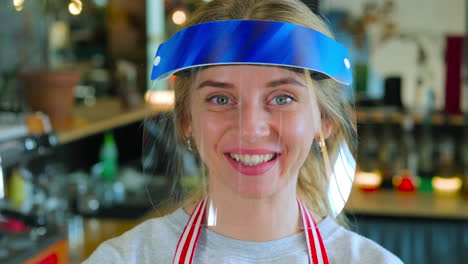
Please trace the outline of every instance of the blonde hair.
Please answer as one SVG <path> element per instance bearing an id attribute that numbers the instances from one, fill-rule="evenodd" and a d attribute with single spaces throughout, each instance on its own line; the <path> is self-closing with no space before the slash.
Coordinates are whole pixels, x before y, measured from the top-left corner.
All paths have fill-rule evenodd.
<path id="1" fill-rule="evenodd" d="M 331 32 L 323 20 L 315 14 L 304 4 L 298 0 L 216 0 L 200 6 L 187 23 L 185 27 L 204 22 L 223 20 L 244 19 L 277 21 L 293 23 L 311 28 L 332 37 Z M 325 140 L 331 165 L 336 160 L 340 145 L 345 140 L 350 146 L 354 146 L 356 141 L 356 134 L 353 120 L 351 120 L 350 108 L 344 100 L 342 86 L 330 79 L 326 79 L 318 81 L 312 79 L 309 71 L 305 71 L 306 80 L 310 88 L 315 90 L 322 119 L 332 125 L 333 131 L 329 137 Z M 308 156 L 303 166 L 300 170 L 297 185 L 297 194 L 310 210 L 321 216 L 333 215 L 328 201 L 327 190 L 330 176 L 327 172 L 318 144 L 314 143 Z M 185 146 L 187 141 L 183 133 L 183 127 L 187 124 L 190 114 L 190 108 L 191 86 L 195 78 L 194 75 L 181 75 L 176 78 L 174 87 L 175 93 L 174 126 L 176 139 Z M 203 190 L 198 190 L 184 201 L 185 204 L 201 199 L 203 194 Z"/>

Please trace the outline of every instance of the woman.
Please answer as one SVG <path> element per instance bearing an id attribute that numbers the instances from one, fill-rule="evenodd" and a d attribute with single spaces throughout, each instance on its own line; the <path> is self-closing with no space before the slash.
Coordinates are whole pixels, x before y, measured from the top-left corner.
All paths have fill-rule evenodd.
<path id="1" fill-rule="evenodd" d="M 206 167 L 207 186 L 182 207 L 163 217 L 147 221 L 119 237 L 103 243 L 85 263 L 402 263 L 399 259 L 375 243 L 339 226 L 334 218 L 341 210 L 350 190 L 349 178 L 339 179 L 356 167 L 351 154 L 355 136 L 352 115 L 340 84 L 350 84 L 352 77 L 346 50 L 331 38 L 331 34 L 323 22 L 298 0 L 215 0 L 199 8 L 192 16 L 186 28 L 159 47 L 154 64 L 152 78 L 160 80 L 175 74 L 175 97 L 174 122 L 177 139 L 200 157 Z"/>

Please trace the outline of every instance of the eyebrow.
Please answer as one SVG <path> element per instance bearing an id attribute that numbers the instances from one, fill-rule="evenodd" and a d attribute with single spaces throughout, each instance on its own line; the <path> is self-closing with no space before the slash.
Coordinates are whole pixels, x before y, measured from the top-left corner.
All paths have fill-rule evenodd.
<path id="1" fill-rule="evenodd" d="M 198 85 L 197 89 L 200 89 L 207 86 L 221 88 L 233 88 L 234 86 L 233 84 L 222 82 L 210 80 L 205 80 L 207 81 L 204 81 Z"/>
<path id="2" fill-rule="evenodd" d="M 267 85 L 267 87 L 275 87 L 287 84 L 294 84 L 303 87 L 307 87 L 303 83 L 299 81 L 294 78 L 290 77 L 286 77 L 288 78 L 283 78 L 269 82 Z"/>
<path id="3" fill-rule="evenodd" d="M 295 79 L 296 78 L 286 77 L 288 78 L 283 78 L 269 82 L 267 83 L 267 87 L 273 88 L 279 86 L 287 84 L 294 84 L 302 87 L 306 87 L 303 83 Z M 234 86 L 233 84 L 224 82 L 209 80 L 205 80 L 207 81 L 204 81 L 198 85 L 197 89 L 200 89 L 207 86 L 219 88 L 233 88 Z"/>

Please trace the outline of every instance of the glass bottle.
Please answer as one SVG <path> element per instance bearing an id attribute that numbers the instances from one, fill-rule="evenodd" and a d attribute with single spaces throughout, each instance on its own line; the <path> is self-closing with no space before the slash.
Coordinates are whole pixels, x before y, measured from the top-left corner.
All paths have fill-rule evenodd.
<path id="1" fill-rule="evenodd" d="M 378 155 L 379 143 L 375 135 L 374 130 L 375 129 L 373 125 L 368 123 L 362 124 L 362 133 L 360 133 L 360 145 L 358 159 L 358 169 L 356 173 L 355 180 L 355 185 L 359 188 L 364 191 L 372 191 L 377 190 L 380 186 L 382 182 L 382 177 L 378 168 Z"/>
<path id="2" fill-rule="evenodd" d="M 411 192 L 415 191 L 417 184 L 417 180 L 416 176 L 417 170 L 418 158 L 415 146 L 413 130 L 414 126 L 414 119 L 410 116 L 406 116 L 402 122 L 402 152 L 398 164 L 397 173 L 393 179 L 393 184 L 397 190 L 405 192 Z"/>
<path id="3" fill-rule="evenodd" d="M 427 89 L 425 96 L 427 100 L 426 104 L 423 109 L 423 121 L 421 129 L 421 135 L 419 143 L 418 153 L 419 159 L 419 167 L 418 173 L 420 181 L 418 188 L 420 191 L 427 192 L 433 192 L 432 181 L 435 173 L 436 153 L 436 147 L 434 143 L 434 137 L 432 129 L 432 123 L 433 107 L 435 103 L 435 92 L 431 89 Z"/>
<path id="4" fill-rule="evenodd" d="M 396 170 L 395 165 L 398 155 L 398 145 L 396 141 L 391 122 L 387 119 L 383 126 L 382 136 L 381 139 L 380 146 L 378 151 L 379 169 L 382 176 L 382 188 L 386 188 L 388 189 L 392 188 L 392 179 L 395 174 Z"/>
<path id="5" fill-rule="evenodd" d="M 435 176 L 432 180 L 432 185 L 434 189 L 437 193 L 444 194 L 454 194 L 458 192 L 461 188 L 462 183 L 461 179 L 457 174 L 455 163 L 455 142 L 454 137 L 444 133 L 438 145 L 439 150 L 439 154 L 437 163 L 437 167 Z"/>
<path id="6" fill-rule="evenodd" d="M 100 152 L 100 160 L 102 168 L 101 179 L 104 181 L 113 181 L 116 175 L 118 167 L 118 150 L 112 132 L 106 132 L 104 136 L 104 141 L 101 147 Z"/>
<path id="7" fill-rule="evenodd" d="M 419 143 L 418 152 L 419 159 L 418 174 L 420 178 L 420 183 L 418 189 L 425 192 L 433 192 L 432 183 L 432 179 L 434 175 L 435 150 L 435 146 L 432 131 L 432 127 L 430 119 L 426 118 L 423 122 L 420 141 Z"/>
<path id="8" fill-rule="evenodd" d="M 100 180 L 98 189 L 101 196 L 100 200 L 101 204 L 105 207 L 110 207 L 116 200 L 116 193 L 114 189 L 115 184 L 118 183 L 117 175 L 118 167 L 118 151 L 116 143 L 114 137 L 112 133 L 108 131 L 104 135 L 104 141 L 101 147 L 100 154 Z"/>

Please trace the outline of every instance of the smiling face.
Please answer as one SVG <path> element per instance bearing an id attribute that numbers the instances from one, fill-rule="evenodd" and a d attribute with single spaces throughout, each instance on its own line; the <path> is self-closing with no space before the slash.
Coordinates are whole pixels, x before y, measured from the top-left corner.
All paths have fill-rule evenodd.
<path id="1" fill-rule="evenodd" d="M 240 65 L 210 67 L 199 72 L 191 91 L 190 118 L 184 130 L 186 135 L 193 137 L 201 158 L 208 168 L 210 189 L 237 193 L 243 196 L 260 198 L 273 195 L 289 186 L 295 186 L 299 171 L 309 153 L 312 142 L 320 130 L 320 112 L 312 89 L 308 88 L 302 74 L 280 67 Z"/>

